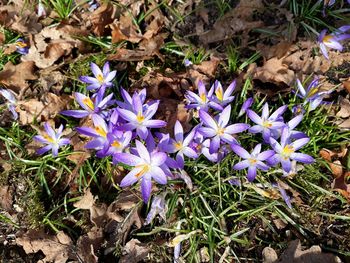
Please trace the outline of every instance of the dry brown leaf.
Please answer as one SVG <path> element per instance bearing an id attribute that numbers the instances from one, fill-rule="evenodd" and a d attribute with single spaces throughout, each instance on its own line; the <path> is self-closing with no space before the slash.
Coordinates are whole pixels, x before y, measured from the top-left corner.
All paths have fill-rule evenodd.
<path id="1" fill-rule="evenodd" d="M 163 46 L 166 35 L 164 34 L 160 34 L 150 39 L 143 39 L 139 44 L 139 48 L 137 49 L 129 49 L 121 48 L 117 49 L 117 53 L 108 56 L 108 60 L 127 61 L 135 61 L 148 60 L 153 59 L 154 56 L 157 56 L 161 61 L 165 61 L 163 56 L 159 51 L 159 49 Z"/>
<path id="2" fill-rule="evenodd" d="M 45 256 L 42 260 L 42 262 L 46 262 L 65 263 L 68 259 L 77 260 L 72 251 L 72 240 L 65 234 L 61 231 L 55 236 L 51 236 L 44 233 L 43 231 L 30 230 L 21 236 L 16 238 L 16 243 L 23 247 L 24 251 L 28 254 L 32 253 L 36 253 L 41 250 Z"/>
<path id="3" fill-rule="evenodd" d="M 66 57 L 71 54 L 73 48 L 77 48 L 80 50 L 86 49 L 86 45 L 81 41 L 77 39 L 72 38 L 65 28 L 60 27 L 56 26 L 57 27 L 46 27 L 39 33 L 30 38 L 30 47 L 27 55 L 22 56 L 22 60 L 27 61 L 34 61 L 35 65 L 40 68 L 46 68 L 54 64 L 58 60 L 63 57 Z"/>
<path id="4" fill-rule="evenodd" d="M 14 91 L 18 93 L 25 91 L 25 89 L 29 87 L 28 82 L 28 80 L 35 80 L 38 78 L 35 74 L 35 67 L 33 62 L 32 61 L 22 62 L 20 64 L 14 65 L 9 61 L 10 62 L 6 63 L 3 69 L 0 73 L 0 84 L 1 84 Z"/>
<path id="5" fill-rule="evenodd" d="M 261 0 L 253 0 L 249 1 L 241 0 L 237 6 L 233 8 L 220 19 L 214 23 L 213 29 L 199 36 L 201 42 L 207 44 L 223 40 L 234 37 L 236 33 L 244 31 L 246 33 L 250 31 L 251 29 L 263 26 L 263 21 L 252 21 L 253 13 L 257 10 L 265 7 Z"/>
<path id="6" fill-rule="evenodd" d="M 115 18 L 115 13 L 116 11 L 114 7 L 111 3 L 104 3 L 104 4 L 97 8 L 91 15 L 91 22 L 93 26 L 93 31 L 96 36 L 103 36 L 106 34 L 107 30 L 107 26 L 113 22 Z"/>
<path id="7" fill-rule="evenodd" d="M 74 207 L 86 210 L 90 210 L 90 218 L 91 222 L 95 224 L 96 227 L 102 227 L 106 225 L 108 221 L 113 220 L 119 222 L 121 222 L 125 219 L 121 216 L 120 216 L 116 210 L 111 208 L 109 208 L 113 206 L 113 202 L 108 209 L 105 204 L 97 205 L 95 203 L 95 199 L 92 194 L 91 195 L 90 189 L 87 189 L 82 199 L 74 204 L 73 203 Z"/>
<path id="8" fill-rule="evenodd" d="M 266 61 L 262 67 L 257 67 L 253 75 L 253 79 L 261 81 L 263 83 L 270 83 L 279 88 L 280 89 L 284 89 L 291 86 L 295 78 L 295 73 L 291 70 L 290 70 L 286 64 L 283 64 L 283 59 L 279 59 L 275 57 Z M 273 91 L 272 94 L 274 96 L 277 94 Z M 267 92 L 271 92 L 269 89 Z"/>
<path id="9" fill-rule="evenodd" d="M 347 184 L 347 181 L 350 177 L 350 172 L 345 172 L 340 176 L 335 178 L 332 183 L 332 188 L 339 192 L 342 195 L 347 199 L 350 204 L 350 184 Z"/>
<path id="10" fill-rule="evenodd" d="M 38 18 L 39 19 L 33 11 L 27 9 L 23 9 L 23 5 L 5 5 L 0 8 L 0 23 L 4 26 L 13 30 L 19 32 L 23 34 L 36 34 L 41 31 L 42 27 L 41 23 L 38 22 Z"/>
<path id="11" fill-rule="evenodd" d="M 346 118 L 350 117 L 350 101 L 348 99 L 341 97 L 339 97 L 340 102 L 339 103 L 340 107 L 340 111 L 336 114 L 336 117 L 345 118 Z"/>
<path id="12" fill-rule="evenodd" d="M 121 223 L 119 228 L 117 228 L 116 233 L 117 234 L 116 239 L 117 243 L 125 244 L 125 242 L 129 234 L 130 230 L 133 225 L 138 229 L 142 227 L 143 224 L 140 215 L 140 211 L 141 207 L 140 202 L 137 206 L 133 207 L 129 213 L 125 217 L 124 221 L 122 222 Z"/>
<path id="13" fill-rule="evenodd" d="M 3 44 L 5 41 L 5 37 L 4 33 L 0 32 L 0 44 Z"/>
<path id="14" fill-rule="evenodd" d="M 344 88 L 346 89 L 349 94 L 350 94 L 350 81 L 348 80 L 349 81 L 344 81 L 343 84 Z"/>
<path id="15" fill-rule="evenodd" d="M 112 43 L 117 43 L 123 40 L 125 40 L 129 41 L 133 43 L 139 43 L 143 38 L 143 36 L 137 32 L 137 28 L 128 12 L 120 17 L 118 21 L 116 21 L 112 24 L 110 26 L 112 30 L 111 35 L 112 33 Z"/>
<path id="16" fill-rule="evenodd" d="M 337 178 L 343 175 L 343 168 L 341 162 L 338 160 L 335 161 L 331 163 L 329 163 L 332 173 L 335 178 Z"/>
<path id="17" fill-rule="evenodd" d="M 20 101 L 18 101 L 16 109 L 19 114 L 19 121 L 22 125 L 31 124 L 35 119 L 39 122 L 46 121 L 53 118 L 61 111 L 65 109 L 69 102 L 71 98 L 68 96 L 58 96 L 52 93 L 46 93 L 41 99 L 40 101 L 36 99 L 32 99 Z"/>
<path id="18" fill-rule="evenodd" d="M 346 129 L 350 129 L 350 118 L 346 120 L 345 121 L 340 123 L 338 126 L 340 128 Z"/>
<path id="19" fill-rule="evenodd" d="M 150 249 L 147 244 L 142 244 L 139 240 L 135 239 L 131 239 L 130 241 L 126 243 L 124 247 L 123 246 L 122 256 L 120 259 L 120 263 L 137 263 L 145 260 L 150 250 Z"/>
<path id="20" fill-rule="evenodd" d="M 263 263 L 307 263 L 341 263 L 341 260 L 336 256 L 330 253 L 326 253 L 322 252 L 321 246 L 313 246 L 306 250 L 302 250 L 302 248 L 299 240 L 294 240 L 289 243 L 288 247 L 282 254 L 279 260 L 276 259 L 276 254 L 271 251 L 264 249 L 263 256 L 264 260 Z"/>
<path id="21" fill-rule="evenodd" d="M 12 191 L 9 187 L 8 185 L 4 186 L 0 186 L 0 207 L 4 210 L 8 212 L 9 212 L 12 210 L 12 206 L 13 200 Z"/>
<path id="22" fill-rule="evenodd" d="M 97 263 L 98 259 L 94 252 L 98 251 L 101 247 L 104 239 L 103 232 L 103 228 L 93 227 L 87 234 L 80 236 L 77 242 L 77 247 L 80 258 L 84 260 L 82 261 L 85 263 Z"/>

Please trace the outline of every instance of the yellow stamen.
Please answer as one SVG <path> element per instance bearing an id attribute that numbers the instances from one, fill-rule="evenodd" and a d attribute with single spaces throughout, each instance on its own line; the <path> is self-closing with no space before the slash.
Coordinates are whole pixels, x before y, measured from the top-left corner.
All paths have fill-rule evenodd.
<path id="1" fill-rule="evenodd" d="M 286 145 L 283 149 L 282 152 L 282 156 L 285 160 L 289 159 L 290 155 L 295 151 L 294 147 L 290 145 Z"/>
<path id="2" fill-rule="evenodd" d="M 114 140 L 112 144 L 110 144 L 114 147 L 119 148 L 123 145 L 119 142 L 120 141 Z"/>
<path id="3" fill-rule="evenodd" d="M 141 177 L 142 176 L 149 171 L 151 167 L 149 167 L 151 166 L 147 164 L 143 164 L 141 165 L 135 166 L 135 168 L 142 168 L 140 172 L 139 172 L 134 176 L 139 177 Z"/>
<path id="4" fill-rule="evenodd" d="M 326 43 L 330 43 L 333 39 L 335 37 L 331 35 L 327 35 L 323 37 L 325 38 L 322 39 L 322 42 Z"/>
<path id="5" fill-rule="evenodd" d="M 96 78 L 99 82 L 99 83 L 103 83 L 104 82 L 104 78 L 102 74 L 98 74 Z"/>
<path id="6" fill-rule="evenodd" d="M 53 143 L 55 142 L 54 139 L 47 134 L 44 134 L 43 136 L 48 142 Z"/>
<path id="7" fill-rule="evenodd" d="M 225 128 L 219 128 L 217 132 L 218 135 L 220 136 L 224 135 L 225 131 Z"/>
<path id="8" fill-rule="evenodd" d="M 200 94 L 200 97 L 203 103 L 206 103 L 207 99 L 206 95 L 207 94 L 204 93 Z"/>
<path id="9" fill-rule="evenodd" d="M 98 127 L 95 127 L 95 131 L 100 135 L 103 137 L 106 137 L 107 135 L 106 131 L 100 126 L 96 126 Z"/>
<path id="10" fill-rule="evenodd" d="M 219 87 L 215 92 L 216 96 L 219 101 L 223 101 L 223 91 L 222 87 Z"/>
<path id="11" fill-rule="evenodd" d="M 84 104 L 92 110 L 94 110 L 94 105 L 91 99 L 89 98 L 84 98 L 83 101 Z"/>
<path id="12" fill-rule="evenodd" d="M 21 48 L 27 47 L 27 44 L 25 42 L 19 41 L 20 42 L 16 42 L 16 45 Z"/>
<path id="13" fill-rule="evenodd" d="M 267 128 L 271 128 L 272 127 L 272 123 L 268 121 L 264 121 L 263 123 L 263 127 Z"/>
<path id="14" fill-rule="evenodd" d="M 318 88 L 317 87 L 313 87 L 309 92 L 307 96 L 310 98 L 311 97 L 317 93 L 318 92 Z"/>
<path id="15" fill-rule="evenodd" d="M 174 147 L 175 145 L 176 150 L 181 150 L 183 146 L 181 142 L 174 142 Z"/>
<path id="16" fill-rule="evenodd" d="M 136 118 L 139 123 L 142 123 L 144 120 L 145 119 L 144 116 L 143 116 L 141 111 L 137 114 L 137 118 Z"/>
<path id="17" fill-rule="evenodd" d="M 257 163 L 257 160 L 254 158 L 250 158 L 248 159 L 251 166 L 252 165 L 253 165 Z"/>

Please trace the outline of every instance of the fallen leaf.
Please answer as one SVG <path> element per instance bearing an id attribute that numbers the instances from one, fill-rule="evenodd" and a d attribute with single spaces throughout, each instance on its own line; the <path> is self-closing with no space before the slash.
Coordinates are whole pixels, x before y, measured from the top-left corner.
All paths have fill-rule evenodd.
<path id="1" fill-rule="evenodd" d="M 77 208 L 86 210 L 90 210 L 90 219 L 93 224 L 97 227 L 103 227 L 109 222 L 107 221 L 113 220 L 119 222 L 123 222 L 124 218 L 118 214 L 118 212 L 114 209 L 112 209 L 113 206 L 108 207 L 104 204 L 99 205 L 95 204 L 95 199 L 91 193 L 89 187 L 85 192 L 85 193 L 81 200 L 73 204 L 73 206 Z"/>
<path id="2" fill-rule="evenodd" d="M 12 209 L 13 200 L 12 191 L 9 187 L 8 185 L 4 186 L 0 186 L 0 207 L 4 210 L 8 212 L 10 212 Z"/>
<path id="3" fill-rule="evenodd" d="M 340 96 L 339 99 L 339 103 L 340 109 L 338 113 L 337 111 L 336 117 L 342 118 L 346 118 L 350 117 L 350 102 L 349 100 L 345 98 Z"/>
<path id="4" fill-rule="evenodd" d="M 0 44 L 3 44 L 5 41 L 5 36 L 3 32 L 0 32 Z"/>
<path id="5" fill-rule="evenodd" d="M 132 239 L 124 245 L 122 252 L 122 255 L 120 259 L 120 263 L 137 263 L 145 260 L 150 250 L 150 247 L 146 244 L 141 243 L 138 239 Z"/>
<path id="6" fill-rule="evenodd" d="M 5 65 L 3 69 L 0 73 L 0 84 L 1 84 L 10 89 L 18 93 L 23 93 L 29 86 L 28 81 L 31 80 L 35 80 L 38 78 L 35 73 L 35 66 L 33 62 L 34 61 L 26 61 L 19 63 L 21 64 L 13 65 L 10 61 L 5 64 Z"/>
<path id="7" fill-rule="evenodd" d="M 346 89 L 349 94 L 350 94 L 350 81 L 348 80 L 349 81 L 344 81 L 343 84 L 344 88 Z"/>
<path id="8" fill-rule="evenodd" d="M 46 262 L 65 263 L 69 259 L 73 260 L 77 260 L 76 256 L 73 253 L 72 246 L 73 244 L 71 239 L 65 234 L 62 231 L 58 232 L 56 236 L 52 236 L 44 233 L 43 231 L 30 230 L 21 236 L 16 238 L 16 243 L 22 247 L 27 254 L 36 253 L 41 250 L 45 256 L 42 260 L 42 262 Z"/>
<path id="9" fill-rule="evenodd" d="M 111 3 L 104 3 L 94 11 L 91 15 L 91 22 L 93 27 L 93 31 L 95 35 L 100 37 L 105 35 L 107 30 L 107 26 L 113 22 L 115 17 L 115 13 L 116 11 L 114 7 Z"/>
<path id="10" fill-rule="evenodd" d="M 40 33 L 36 34 L 30 38 L 30 47 L 27 55 L 22 56 L 22 61 L 34 61 L 35 65 L 39 68 L 46 68 L 54 64 L 58 60 L 63 57 L 67 57 L 72 54 L 73 47 L 79 50 L 83 50 L 87 47 L 81 40 L 75 39 L 67 32 L 66 28 L 57 26 L 55 27 L 45 27 Z"/>
<path id="11" fill-rule="evenodd" d="M 265 7 L 261 0 L 253 0 L 249 1 L 241 0 L 237 6 L 233 8 L 218 20 L 214 24 L 212 30 L 208 31 L 203 34 L 199 36 L 201 42 L 205 44 L 213 43 L 234 37 L 236 33 L 244 31 L 242 35 L 246 34 L 252 29 L 260 27 L 265 24 L 261 21 L 253 21 L 253 13 L 257 10 Z"/>
<path id="12" fill-rule="evenodd" d="M 39 19 L 34 12 L 26 8 L 22 8 L 26 5 L 24 4 L 15 6 L 17 5 L 10 4 L 0 7 L 0 23 L 4 26 L 15 31 L 19 32 L 23 34 L 36 34 L 41 31 L 42 27 L 42 23 L 38 22 Z"/>
<path id="13" fill-rule="evenodd" d="M 295 240 L 290 242 L 286 250 L 284 251 L 279 259 L 276 258 L 277 253 L 273 253 L 272 248 L 265 248 L 263 252 L 264 263 L 306 263 L 306 262 L 310 263 L 314 262 L 321 263 L 341 263 L 341 260 L 336 256 L 330 253 L 326 253 L 322 252 L 321 246 L 313 246 L 310 248 L 303 251 L 299 240 Z"/>
<path id="14" fill-rule="evenodd" d="M 295 75 L 294 71 L 290 70 L 288 66 L 285 64 L 283 64 L 283 59 L 279 59 L 275 57 L 268 60 L 264 63 L 262 67 L 257 67 L 253 75 L 253 79 L 261 81 L 263 83 L 271 83 L 276 86 L 280 88 L 290 87 L 294 81 L 295 77 Z M 277 93 L 273 92 L 273 96 L 277 95 L 275 94 Z"/>
<path id="15" fill-rule="evenodd" d="M 103 229 L 98 227 L 94 226 L 87 234 L 80 236 L 77 242 L 77 244 L 78 254 L 83 261 L 85 263 L 96 263 L 98 262 L 98 258 L 95 253 L 100 249 L 102 245 L 104 240 Z"/>
<path id="16" fill-rule="evenodd" d="M 46 121 L 53 118 L 61 111 L 65 109 L 71 98 L 68 96 L 58 96 L 52 93 L 47 93 L 40 99 L 42 100 L 33 99 L 18 101 L 16 109 L 19 114 L 19 121 L 21 125 L 31 124 L 35 118 L 39 122 Z"/>
<path id="17" fill-rule="evenodd" d="M 329 163 L 332 173 L 335 178 L 337 178 L 343 175 L 343 168 L 341 162 L 338 160 L 335 161 L 331 163 Z"/>
<path id="18" fill-rule="evenodd" d="M 332 183 L 332 189 L 334 189 L 340 193 L 342 195 L 350 202 L 350 184 L 347 184 L 348 177 L 349 179 L 350 177 L 350 172 L 345 172 L 340 176 L 335 178 Z"/>

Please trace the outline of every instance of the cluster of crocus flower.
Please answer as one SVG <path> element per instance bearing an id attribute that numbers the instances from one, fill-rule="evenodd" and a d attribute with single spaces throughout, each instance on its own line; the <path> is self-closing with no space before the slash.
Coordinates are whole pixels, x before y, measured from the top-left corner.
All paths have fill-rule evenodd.
<path id="1" fill-rule="evenodd" d="M 140 182 L 143 200 L 147 203 L 150 198 L 153 180 L 162 185 L 166 184 L 169 179 L 181 178 L 190 186 L 189 177 L 184 176 L 185 158 L 196 159 L 202 155 L 212 162 L 219 162 L 230 153 L 234 153 L 243 160 L 232 165 L 234 170 L 248 169 L 247 176 L 249 181 L 253 181 L 257 175 L 258 170 L 266 171 L 280 162 L 286 175 L 292 171 L 292 162 L 312 163 L 313 159 L 308 155 L 296 152 L 310 140 L 304 134 L 293 129 L 301 122 L 303 115 L 297 115 L 288 122 L 284 121 L 283 115 L 288 108 L 284 105 L 271 114 L 267 103 L 263 106 L 261 116 L 250 109 L 254 101 L 251 97 L 245 101 L 236 117 L 239 118 L 245 114 L 255 124 L 252 126 L 246 123 L 231 123 L 232 110 L 231 105 L 234 99 L 235 81 L 224 90 L 220 82 L 216 80 L 208 92 L 201 81 L 198 85 L 198 93 L 188 91 L 185 95 L 190 110 L 198 111 L 199 123 L 186 134 L 181 123 L 177 120 L 174 127 L 173 137 L 168 133 L 161 133 L 158 129 L 166 126 L 167 122 L 154 118 L 159 105 L 159 100 L 147 100 L 146 89 L 130 94 L 124 89 L 120 88 L 121 101 L 113 99 L 113 93 L 104 95 L 109 92 L 107 88 L 112 86 L 116 71 L 110 71 L 109 64 L 105 64 L 102 70 L 92 63 L 91 68 L 95 77 L 84 76 L 79 79 L 90 86 L 86 88 L 94 93 L 89 96 L 79 93 L 73 95 L 82 109 L 78 110 L 67 110 L 60 113 L 64 115 L 79 118 L 90 118 L 93 123 L 89 126 L 75 128 L 79 133 L 92 139 L 84 147 L 96 150 L 96 155 L 100 158 L 111 156 L 114 164 L 123 164 L 129 166 L 129 171 L 120 183 L 121 188 Z M 60 146 L 68 144 L 68 139 L 61 138 L 62 126 L 56 134 L 52 128 L 45 124 L 47 135 L 34 137 L 40 142 L 48 144 L 38 152 L 43 153 L 51 149 L 55 157 Z M 253 134 L 262 133 L 263 143 L 257 144 L 250 153 L 241 145 L 239 133 L 248 132 Z"/>

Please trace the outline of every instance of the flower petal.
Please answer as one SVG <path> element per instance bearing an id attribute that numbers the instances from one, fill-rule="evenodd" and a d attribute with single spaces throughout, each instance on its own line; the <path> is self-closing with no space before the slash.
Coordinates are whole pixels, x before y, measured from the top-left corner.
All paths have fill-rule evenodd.
<path id="1" fill-rule="evenodd" d="M 230 119 L 231 111 L 231 107 L 229 104 L 228 106 L 224 108 L 224 109 L 219 116 L 218 125 L 223 128 L 226 127 Z"/>
<path id="2" fill-rule="evenodd" d="M 174 127 L 174 132 L 175 140 L 178 142 L 183 142 L 183 128 L 180 122 L 177 120 Z"/>
<path id="3" fill-rule="evenodd" d="M 272 150 L 268 150 L 266 151 L 261 152 L 263 153 L 258 154 L 257 158 L 259 161 L 263 161 L 270 158 L 271 157 L 276 153 Z"/>
<path id="4" fill-rule="evenodd" d="M 144 161 L 139 157 L 135 155 L 128 153 L 118 153 L 114 156 L 117 161 L 125 164 L 131 166 L 136 166 L 142 164 L 144 164 Z"/>
<path id="5" fill-rule="evenodd" d="M 90 113 L 88 111 L 84 110 L 64 110 L 66 111 L 61 111 L 60 114 L 67 116 L 73 117 L 76 118 L 83 118 L 89 115 Z"/>
<path id="6" fill-rule="evenodd" d="M 142 159 L 143 159 L 149 164 L 151 163 L 151 159 L 150 154 L 144 144 L 138 140 L 135 141 L 136 145 L 136 148 L 139 155 Z M 163 163 L 165 160 L 164 158 L 164 160 Z"/>
<path id="7" fill-rule="evenodd" d="M 145 203 L 149 203 L 148 202 L 151 192 L 152 188 L 152 184 L 151 179 L 150 179 L 143 177 L 141 183 L 141 191 L 143 199 Z"/>
<path id="8" fill-rule="evenodd" d="M 96 78 L 100 75 L 103 76 L 103 72 L 101 70 L 95 63 L 91 62 L 90 66 L 92 71 L 92 72 Z"/>
<path id="9" fill-rule="evenodd" d="M 167 178 L 163 170 L 159 167 L 152 167 L 150 171 L 148 172 L 154 180 L 160 184 L 164 184 L 163 185 L 167 183 Z"/>
<path id="10" fill-rule="evenodd" d="M 141 168 L 134 168 L 124 177 L 120 183 L 120 187 L 126 187 L 131 185 L 138 181 L 139 178 L 135 175 L 137 174 L 143 169 Z"/>
<path id="11" fill-rule="evenodd" d="M 236 144 L 231 144 L 231 147 L 234 152 L 239 156 L 244 159 L 248 159 L 252 157 L 251 156 L 245 149 L 240 146 Z"/>
<path id="12" fill-rule="evenodd" d="M 303 147 L 305 145 L 310 141 L 310 138 L 301 138 L 303 139 L 299 139 L 295 141 L 292 143 L 291 144 L 291 145 L 294 149 L 296 151 Z"/>
<path id="13" fill-rule="evenodd" d="M 239 162 L 233 166 L 233 169 L 236 170 L 241 170 L 246 168 L 250 166 L 250 164 L 248 160 L 244 160 L 244 161 Z"/>
<path id="14" fill-rule="evenodd" d="M 213 129 L 217 129 L 218 126 L 215 120 L 206 112 L 202 110 L 201 111 L 200 109 L 199 114 L 201 121 L 203 121 L 205 125 Z"/>
<path id="15" fill-rule="evenodd" d="M 262 118 L 259 116 L 253 111 L 249 109 L 247 111 L 247 116 L 248 116 L 250 120 L 259 125 L 262 125 L 263 123 Z"/>
<path id="16" fill-rule="evenodd" d="M 290 157 L 291 157 L 291 159 L 295 160 L 302 163 L 309 164 L 313 163 L 315 159 L 310 156 L 306 154 L 300 153 L 292 153 Z"/>
<path id="17" fill-rule="evenodd" d="M 251 126 L 248 124 L 241 123 L 237 123 L 226 127 L 225 129 L 225 133 L 232 134 L 240 133 L 248 129 Z"/>
<path id="18" fill-rule="evenodd" d="M 50 143 L 49 145 L 45 145 L 47 146 L 41 148 L 36 151 L 37 154 L 41 155 L 52 149 L 52 145 Z"/>
<path id="19" fill-rule="evenodd" d="M 249 182 L 255 181 L 253 180 L 255 179 L 257 174 L 256 167 L 254 166 L 250 166 L 248 169 L 247 178 Z"/>

